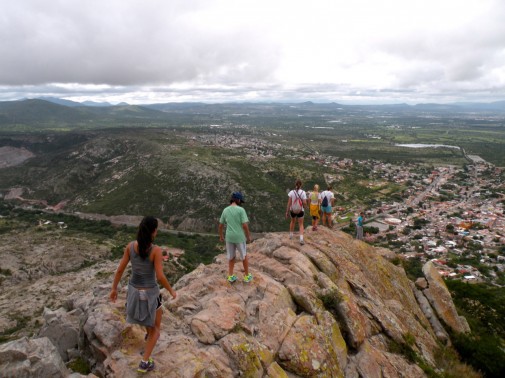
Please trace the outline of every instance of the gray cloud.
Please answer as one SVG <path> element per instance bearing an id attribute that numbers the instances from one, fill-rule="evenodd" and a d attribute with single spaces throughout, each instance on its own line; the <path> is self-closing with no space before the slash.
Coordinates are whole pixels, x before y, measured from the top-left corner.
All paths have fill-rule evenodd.
<path id="1" fill-rule="evenodd" d="M 411 12 L 409 2 L 393 1 L 383 15 L 375 13 L 377 6 L 365 14 L 343 1 L 323 1 L 320 7 L 289 1 L 270 2 L 266 1 L 191 0 L 181 1 L 151 0 L 55 0 L 44 2 L 39 0 L 3 1 L 0 19 L 0 100 L 48 95 L 78 100 L 88 98 L 103 101 L 141 103 L 171 101 L 236 101 L 308 99 L 326 101 L 356 101 L 413 102 L 426 100 L 431 96 L 440 100 L 488 100 L 505 99 L 505 3 L 497 0 L 483 0 L 475 15 L 469 13 L 466 2 L 444 17 L 421 19 Z M 438 3 L 430 0 L 422 3 L 431 8 L 426 14 L 438 15 Z M 401 8 L 396 19 L 382 22 L 382 18 L 395 11 L 394 4 Z M 280 66 L 287 71 L 290 82 L 279 79 Z M 310 80 L 318 70 L 328 74 L 328 78 Z M 337 20 L 324 14 L 332 11 L 345 17 Z M 348 21 L 344 30 L 334 26 Z M 326 12 L 322 5 L 330 7 Z"/>
<path id="2" fill-rule="evenodd" d="M 4 36 L 0 45 L 0 84 L 15 85 L 58 83 L 108 84 L 114 85 L 164 84 L 194 80 L 210 80 L 216 83 L 267 80 L 275 66 L 277 48 L 248 25 L 236 28 L 232 32 L 218 25 L 224 20 L 216 19 L 216 28 L 209 28 L 201 24 L 192 9 L 205 6 L 203 1 L 176 2 L 158 1 L 90 1 L 53 1 L 49 2 L 31 1 L 10 2 L 3 5 L 3 12 L 9 16 L 0 18 L 0 35 Z"/>
<path id="3" fill-rule="evenodd" d="M 452 83 L 455 87 L 459 87 L 461 83 L 467 83 L 471 88 L 478 90 L 483 86 L 487 85 L 487 76 L 496 69 L 503 73 L 502 80 L 499 84 L 503 90 L 505 83 L 503 79 L 505 75 L 505 24 L 505 3 L 494 2 L 492 8 L 480 15 L 475 15 L 474 19 L 463 27 L 444 30 L 444 25 L 432 25 L 427 19 L 425 28 L 420 32 L 411 33 L 380 41 L 377 48 L 405 62 L 405 69 L 398 72 L 398 86 L 430 85 L 443 87 Z M 458 9 L 453 11 L 457 15 Z"/>

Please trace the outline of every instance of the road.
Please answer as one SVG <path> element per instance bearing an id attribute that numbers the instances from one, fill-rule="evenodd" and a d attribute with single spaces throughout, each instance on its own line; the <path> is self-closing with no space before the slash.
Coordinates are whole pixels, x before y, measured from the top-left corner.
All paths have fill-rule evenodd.
<path id="1" fill-rule="evenodd" d="M 430 193 L 431 193 L 434 188 L 437 188 L 439 183 L 442 178 L 442 174 L 439 174 L 432 182 L 432 183 L 427 186 L 426 189 L 419 194 L 412 200 L 411 201 L 407 201 L 407 206 L 416 206 L 420 203 L 419 202 L 423 201 L 426 196 Z"/>

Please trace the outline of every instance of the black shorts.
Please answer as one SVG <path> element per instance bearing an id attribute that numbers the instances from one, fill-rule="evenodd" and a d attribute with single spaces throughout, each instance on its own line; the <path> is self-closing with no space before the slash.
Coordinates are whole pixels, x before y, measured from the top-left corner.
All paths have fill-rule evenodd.
<path id="1" fill-rule="evenodd" d="M 162 306 L 163 300 L 161 293 L 157 299 L 157 305 L 156 310 L 157 310 Z"/>
<path id="2" fill-rule="evenodd" d="M 300 211 L 302 212 L 296 214 L 291 211 L 290 212 L 291 218 L 303 218 L 304 216 L 304 211 Z"/>

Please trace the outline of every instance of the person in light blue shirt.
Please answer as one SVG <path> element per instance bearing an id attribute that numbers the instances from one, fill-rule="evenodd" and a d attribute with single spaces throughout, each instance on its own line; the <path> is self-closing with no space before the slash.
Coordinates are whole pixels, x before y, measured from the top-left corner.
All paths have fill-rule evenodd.
<path id="1" fill-rule="evenodd" d="M 359 240 L 363 240 L 363 228 L 364 216 L 364 212 L 360 212 L 360 214 L 357 219 L 356 230 L 356 238 Z"/>

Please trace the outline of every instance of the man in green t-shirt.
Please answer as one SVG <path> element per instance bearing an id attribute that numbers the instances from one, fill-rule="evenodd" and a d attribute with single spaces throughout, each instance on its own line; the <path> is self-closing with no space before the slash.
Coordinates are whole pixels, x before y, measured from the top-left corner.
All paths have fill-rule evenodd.
<path id="1" fill-rule="evenodd" d="M 241 205 L 245 202 L 241 192 L 234 192 L 231 197 L 230 201 L 230 205 L 223 210 L 220 220 L 219 229 L 220 242 L 226 241 L 226 246 L 228 262 L 228 276 L 227 280 L 231 283 L 235 282 L 238 278 L 233 274 L 234 268 L 235 260 L 242 260 L 245 274 L 244 278 L 244 282 L 250 282 L 253 278 L 248 269 L 248 259 L 246 251 L 246 243 L 251 241 L 248 225 L 249 221 L 246 212 Z M 226 224 L 226 237 L 223 236 L 223 231 Z"/>

